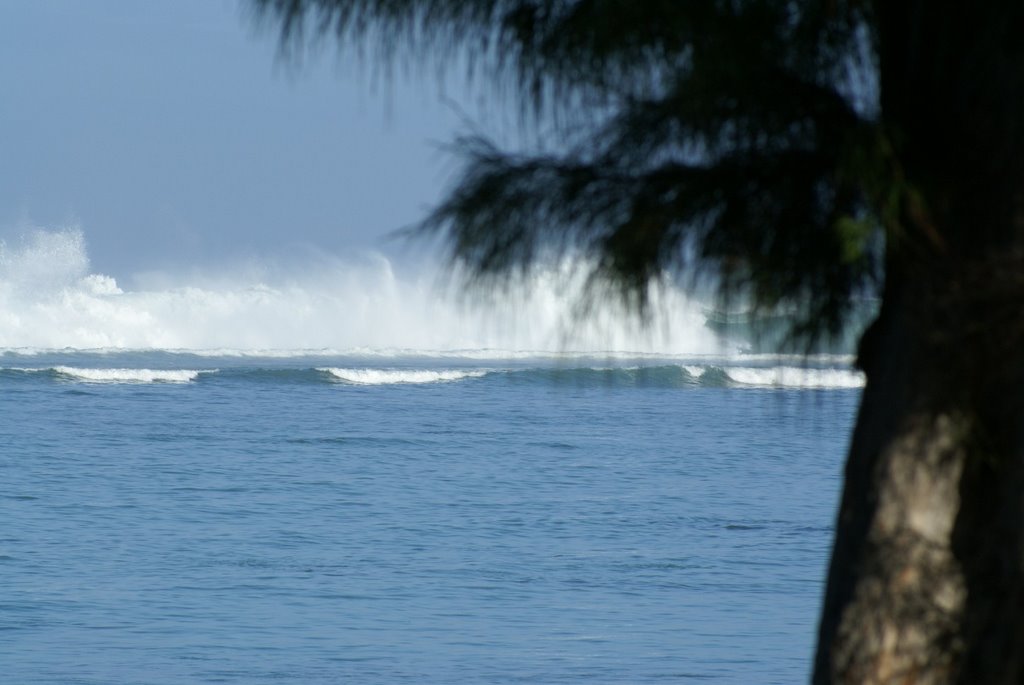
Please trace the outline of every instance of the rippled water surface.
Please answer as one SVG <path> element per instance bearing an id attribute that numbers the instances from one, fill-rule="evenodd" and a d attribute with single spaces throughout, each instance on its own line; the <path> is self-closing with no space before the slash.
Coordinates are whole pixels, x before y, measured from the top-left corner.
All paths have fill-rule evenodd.
<path id="1" fill-rule="evenodd" d="M 778 360 L 514 359 L 199 356 L 173 353 L 6 353 L 0 357 L 0 652 L 4 682 L 106 685 L 193 683 L 795 683 L 807 677 L 844 449 L 859 394 L 856 375 L 826 360 L 802 371 Z"/>

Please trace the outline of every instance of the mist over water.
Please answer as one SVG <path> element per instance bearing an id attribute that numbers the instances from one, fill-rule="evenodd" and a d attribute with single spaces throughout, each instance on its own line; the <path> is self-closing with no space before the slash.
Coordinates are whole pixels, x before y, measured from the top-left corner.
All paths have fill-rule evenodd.
<path id="1" fill-rule="evenodd" d="M 441 284 L 437 265 L 425 264 L 411 273 L 398 272 L 384 255 L 370 253 L 349 258 L 323 256 L 285 266 L 271 261 L 181 273 L 149 273 L 135 278 L 133 287 L 123 287 L 116 276 L 91 271 L 85 235 L 79 228 L 29 230 L 17 240 L 0 242 L 0 348 L 75 349 L 111 348 L 204 350 L 393 349 L 407 350 L 614 351 L 667 354 L 718 354 L 731 351 L 705 326 L 701 308 L 676 289 L 658 294 L 653 323 L 644 328 L 614 304 L 605 304 L 579 316 L 582 278 L 568 267 L 535 275 L 532 281 L 502 294 L 467 296 Z"/>

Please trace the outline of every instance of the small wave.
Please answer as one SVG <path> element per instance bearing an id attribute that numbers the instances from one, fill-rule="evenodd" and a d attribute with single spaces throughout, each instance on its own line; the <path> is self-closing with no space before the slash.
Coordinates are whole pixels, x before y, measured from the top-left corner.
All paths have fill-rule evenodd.
<path id="1" fill-rule="evenodd" d="M 689 388 L 699 387 L 740 388 L 842 389 L 864 387 L 864 375 L 852 369 L 774 366 L 768 367 L 746 367 L 693 364 L 652 366 L 614 367 L 537 368 L 508 371 L 510 378 L 527 382 L 560 383 L 586 387 Z"/>
<path id="2" fill-rule="evenodd" d="M 732 386 L 732 380 L 724 369 L 719 366 L 709 366 L 704 368 L 696 367 L 687 367 L 700 384 L 705 387 L 715 387 L 719 388 Z"/>
<path id="3" fill-rule="evenodd" d="M 42 372 L 53 374 L 51 369 L 22 368 L 18 367 L 5 367 L 0 369 L 0 378 L 9 379 L 27 379 Z"/>
<path id="4" fill-rule="evenodd" d="M 851 369 L 841 369 L 831 368 L 827 369 L 782 366 L 762 368 L 742 367 L 733 367 L 725 369 L 729 378 L 740 386 L 759 387 L 820 389 L 862 388 L 865 383 L 865 377 L 861 372 Z"/>
<path id="5" fill-rule="evenodd" d="M 80 368 L 64 366 L 53 367 L 52 371 L 61 376 L 79 381 L 102 383 L 185 383 L 196 380 L 201 373 L 210 373 L 214 371 L 189 370 L 185 369 L 167 370 L 120 368 Z"/>
<path id="6" fill-rule="evenodd" d="M 556 367 L 513 370 L 508 372 L 509 378 L 516 382 L 569 385 L 579 387 L 638 388 L 674 388 L 689 387 L 696 384 L 694 377 L 687 369 L 679 365 L 661 365 L 657 366 L 601 367 Z"/>
<path id="7" fill-rule="evenodd" d="M 316 369 L 345 382 L 362 385 L 413 384 L 421 384 L 456 381 L 484 376 L 488 372 L 481 370 L 421 370 L 389 369 L 362 369 L 329 367 Z"/>
<path id="8" fill-rule="evenodd" d="M 775 365 L 765 366 L 710 363 L 706 360 L 691 360 L 687 363 L 625 366 L 569 366 L 540 360 L 535 364 L 522 364 L 521 360 L 509 360 L 506 366 L 475 365 L 461 368 L 449 366 L 430 368 L 430 364 L 411 364 L 405 368 L 364 366 L 355 359 L 346 360 L 352 365 L 311 367 L 280 364 L 270 357 L 267 364 L 243 365 L 226 360 L 219 369 L 174 368 L 173 360 L 155 357 L 149 359 L 126 355 L 116 367 L 96 365 L 97 359 L 46 361 L 33 368 L 13 367 L 0 368 L 0 379 L 21 382 L 31 378 L 94 383 L 182 383 L 211 380 L 204 375 L 217 373 L 218 382 L 288 384 L 342 383 L 353 386 L 437 384 L 484 378 L 492 382 L 534 385 L 566 385 L 583 388 L 649 388 L 656 389 L 715 388 L 858 389 L 865 385 L 864 375 L 852 368 Z"/>

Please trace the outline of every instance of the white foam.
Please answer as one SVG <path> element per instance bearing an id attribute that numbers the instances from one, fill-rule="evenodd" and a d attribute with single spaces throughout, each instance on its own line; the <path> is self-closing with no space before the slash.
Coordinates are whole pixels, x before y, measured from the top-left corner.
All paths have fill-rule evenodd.
<path id="1" fill-rule="evenodd" d="M 754 387 L 815 388 L 862 388 L 866 382 L 863 373 L 852 369 L 832 368 L 825 369 L 784 366 L 763 368 L 743 367 L 725 367 L 725 371 L 730 378 L 738 384 Z"/>
<path id="2" fill-rule="evenodd" d="M 101 383 L 151 383 L 155 382 L 170 383 L 186 383 L 194 380 L 202 373 L 209 373 L 213 371 L 187 370 L 167 370 L 116 368 L 80 368 L 64 366 L 57 366 L 52 369 L 60 374 L 82 381 Z"/>
<path id="3" fill-rule="evenodd" d="M 481 370 L 466 371 L 460 370 L 415 370 L 393 369 L 366 369 L 336 368 L 332 367 L 318 369 L 319 371 L 326 372 L 339 379 L 350 383 L 364 385 L 407 384 L 421 384 L 428 383 L 449 382 L 484 376 L 488 372 Z"/>
<path id="4" fill-rule="evenodd" d="M 0 349 L 151 350 L 208 350 L 237 353 L 300 350 L 308 353 L 379 350 L 425 350 L 482 359 L 532 356 L 564 350 L 599 353 L 613 351 L 658 354 L 709 354 L 726 352 L 714 333 L 705 327 L 703 310 L 677 289 L 665 286 L 655 293 L 654 320 L 649 328 L 642 327 L 609 302 L 577 316 L 586 275 L 569 262 L 525 280 L 521 285 L 480 302 L 439 287 L 438 268 L 427 264 L 397 274 L 388 259 L 375 253 L 342 259 L 319 254 L 288 267 L 272 264 L 216 267 L 216 271 L 135 275 L 132 288 L 119 283 L 113 276 L 91 272 L 82 231 L 70 229 L 54 231 L 35 230 L 10 245 L 0 242 Z"/>

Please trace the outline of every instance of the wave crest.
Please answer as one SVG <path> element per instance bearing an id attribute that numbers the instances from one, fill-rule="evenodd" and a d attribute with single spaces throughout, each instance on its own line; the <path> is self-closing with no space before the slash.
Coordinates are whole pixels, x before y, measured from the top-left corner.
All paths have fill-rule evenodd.
<path id="1" fill-rule="evenodd" d="M 822 369 L 782 366 L 766 368 L 735 367 L 726 369 L 729 378 L 739 384 L 754 387 L 778 387 L 811 389 L 818 388 L 859 388 L 864 386 L 865 380 L 863 373 L 853 369 Z"/>
<path id="2" fill-rule="evenodd" d="M 372 369 L 340 368 L 331 367 L 318 369 L 342 381 L 354 384 L 365 385 L 410 384 L 419 384 L 456 381 L 468 378 L 475 378 L 485 376 L 488 371 L 480 370 L 465 371 L 457 370 L 428 370 Z"/>
<path id="3" fill-rule="evenodd" d="M 99 383 L 152 383 L 156 382 L 171 383 L 185 383 L 196 380 L 201 373 L 212 373 L 212 371 L 188 370 L 180 369 L 166 370 L 120 368 L 80 368 L 64 366 L 58 366 L 51 369 L 57 374 L 74 380 Z"/>

